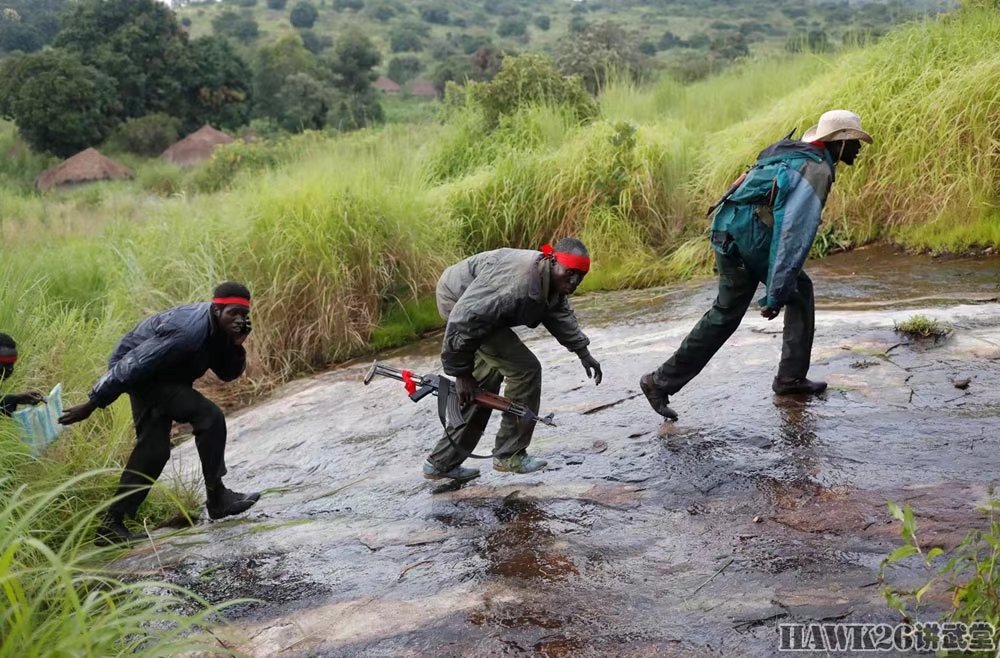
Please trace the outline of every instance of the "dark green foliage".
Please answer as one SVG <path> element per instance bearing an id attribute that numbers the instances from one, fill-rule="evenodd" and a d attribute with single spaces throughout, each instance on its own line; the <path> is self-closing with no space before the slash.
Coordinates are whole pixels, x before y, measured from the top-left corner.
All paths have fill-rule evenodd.
<path id="1" fill-rule="evenodd" d="M 55 39 L 54 45 L 67 51 L 79 59 L 81 63 L 95 68 L 116 81 L 121 107 L 121 118 L 136 117 L 157 112 L 171 113 L 183 99 L 185 81 L 190 69 L 190 58 L 187 46 L 187 36 L 178 23 L 172 11 L 156 0 L 85 0 L 72 5 L 64 20 L 64 26 Z"/>
<path id="2" fill-rule="evenodd" d="M 311 30 L 301 30 L 300 36 L 304 46 L 314 55 L 318 55 L 333 45 L 333 39 L 327 34 L 319 35 Z"/>
<path id="3" fill-rule="evenodd" d="M 254 76 L 256 96 L 254 111 L 257 116 L 279 116 L 281 112 L 280 92 L 288 76 L 298 73 L 304 73 L 318 79 L 320 76 L 316 60 L 312 54 L 305 48 L 300 39 L 293 35 L 289 35 L 270 45 L 263 47 L 258 50 Z"/>
<path id="4" fill-rule="evenodd" d="M 523 19 L 515 17 L 509 17 L 502 19 L 497 29 L 497 34 L 502 37 L 517 37 L 524 36 L 527 31 L 527 24 Z"/>
<path id="5" fill-rule="evenodd" d="M 639 50 L 636 36 L 615 23 L 604 22 L 589 27 L 585 32 L 563 40 L 558 47 L 557 62 L 560 71 L 568 75 L 579 75 L 588 90 L 596 94 L 604 85 L 609 75 L 615 73 L 629 76 L 636 80 L 641 80 L 649 67 L 645 58 Z"/>
<path id="6" fill-rule="evenodd" d="M 667 30 L 660 38 L 658 44 L 658 50 L 668 50 L 683 46 L 684 44 L 683 40 L 671 31 Z"/>
<path id="7" fill-rule="evenodd" d="M 299 0 L 292 9 L 290 13 L 290 21 L 293 27 L 301 29 L 311 29 L 318 17 L 318 11 L 314 5 L 306 0 Z"/>
<path id="8" fill-rule="evenodd" d="M 593 97 L 587 93 L 578 77 L 563 77 L 547 57 L 537 54 L 527 54 L 516 57 L 506 57 L 499 72 L 492 81 L 483 83 L 471 82 L 467 87 L 468 97 L 481 111 L 488 128 L 496 126 L 502 116 L 509 115 L 524 107 L 540 103 L 567 106 L 581 122 L 597 116 L 599 109 Z"/>
<path id="9" fill-rule="evenodd" d="M 274 10 L 283 10 L 286 8 L 288 0 L 267 0 L 267 8 Z"/>
<path id="10" fill-rule="evenodd" d="M 228 4 L 232 4 L 240 7 L 247 8 L 251 8 L 257 6 L 257 0 L 226 0 Z"/>
<path id="11" fill-rule="evenodd" d="M 366 92 L 338 97 L 327 118 L 327 125 L 337 130 L 348 131 L 360 129 L 366 126 L 384 123 L 384 111 L 375 91 L 369 87 Z"/>
<path id="12" fill-rule="evenodd" d="M 549 31 L 551 24 L 551 18 L 547 15 L 539 15 L 534 18 L 534 23 L 537 28 L 543 31 Z"/>
<path id="13" fill-rule="evenodd" d="M 252 73 L 250 68 L 226 39 L 217 37 L 202 37 L 191 41 L 190 48 L 192 63 L 191 72 L 185 81 L 187 88 L 187 105 L 182 114 L 185 131 L 193 130 L 207 123 L 217 128 L 233 130 L 248 123 L 252 108 Z"/>
<path id="14" fill-rule="evenodd" d="M 478 81 L 488 81 L 493 79 L 500 70 L 506 54 L 498 48 L 492 45 L 486 45 L 477 50 L 469 59 L 471 70 L 470 79 Z"/>
<path id="15" fill-rule="evenodd" d="M 710 45 L 710 51 L 713 57 L 726 61 L 730 61 L 749 56 L 749 49 L 744 36 L 737 32 L 729 32 L 715 38 Z"/>
<path id="16" fill-rule="evenodd" d="M 276 117 L 283 128 L 290 132 L 300 132 L 304 130 L 317 130 L 324 127 L 331 107 L 330 93 L 322 83 L 306 73 L 296 73 L 287 77 L 282 87 L 278 100 L 280 106 Z"/>
<path id="17" fill-rule="evenodd" d="M 67 0 L 2 0 L 0 4 L 0 53 L 17 51 L 24 52 L 33 52 L 50 43 L 60 28 L 59 17 L 67 4 Z"/>
<path id="18" fill-rule="evenodd" d="M 429 31 L 425 25 L 408 21 L 395 26 L 390 33 L 390 47 L 393 53 L 411 51 L 418 51 L 423 50 Z"/>
<path id="19" fill-rule="evenodd" d="M 395 4 L 389 0 L 376 0 L 367 4 L 367 13 L 376 20 L 382 22 L 386 22 L 396 16 L 398 10 Z"/>
<path id="20" fill-rule="evenodd" d="M 574 15 L 570 21 L 569 26 L 569 31 L 572 33 L 581 33 L 587 30 L 590 24 L 583 16 L 578 15 Z"/>
<path id="21" fill-rule="evenodd" d="M 364 0 L 334 0 L 334 8 L 338 11 L 350 10 L 355 11 L 359 11 L 363 9 L 365 5 Z"/>
<path id="22" fill-rule="evenodd" d="M 421 5 L 419 11 L 422 20 L 429 23 L 435 24 L 448 25 L 450 18 L 450 13 L 447 5 L 439 2 L 435 2 L 437 3 Z"/>
<path id="23" fill-rule="evenodd" d="M 157 157 L 180 138 L 182 127 L 181 120 L 162 113 L 157 113 L 143 117 L 129 119 L 116 130 L 110 141 L 115 148 L 146 157 Z"/>
<path id="24" fill-rule="evenodd" d="M 192 21 L 190 17 L 185 16 L 181 20 L 181 25 L 185 27 L 186 28 L 190 28 L 192 24 Z"/>
<path id="25" fill-rule="evenodd" d="M 511 0 L 484 0 L 483 7 L 486 12 L 493 15 L 504 16 L 512 16 L 520 13 L 520 8 L 516 3 Z"/>
<path id="26" fill-rule="evenodd" d="M 4 115 L 14 119 L 22 137 L 33 149 L 67 157 L 87 147 L 103 142 L 115 127 L 120 108 L 115 81 L 95 68 L 84 64 L 71 54 L 57 50 L 49 50 L 6 60 L 0 73 L 0 108 Z"/>
<path id="27" fill-rule="evenodd" d="M 252 41 L 259 35 L 259 27 L 251 12 L 238 12 L 230 10 L 226 10 L 212 20 L 213 32 L 219 36 L 233 38 L 245 43 Z"/>
<path id="28" fill-rule="evenodd" d="M 638 48 L 641 53 L 647 56 L 655 56 L 658 51 L 658 47 L 656 43 L 650 40 L 644 40 L 639 44 Z"/>
<path id="29" fill-rule="evenodd" d="M 371 84 L 377 77 L 373 69 L 381 63 L 381 54 L 370 39 L 359 31 L 353 30 L 346 33 L 336 45 L 330 67 L 337 88 L 349 94 L 363 93 L 370 88 Z"/>
<path id="30" fill-rule="evenodd" d="M 389 62 L 387 73 L 389 78 L 401 85 L 410 80 L 415 78 L 424 68 L 420 59 L 413 56 L 393 57 Z"/>
<path id="31" fill-rule="evenodd" d="M 453 56 L 438 62 L 432 71 L 431 75 L 431 79 L 439 95 L 443 94 L 448 82 L 456 82 L 461 84 L 473 78 L 473 71 L 469 56 Z"/>
<path id="32" fill-rule="evenodd" d="M 0 20 L 0 52 L 11 52 L 18 51 L 26 53 L 37 51 L 44 45 L 42 36 L 37 29 L 30 25 L 19 21 Z"/>

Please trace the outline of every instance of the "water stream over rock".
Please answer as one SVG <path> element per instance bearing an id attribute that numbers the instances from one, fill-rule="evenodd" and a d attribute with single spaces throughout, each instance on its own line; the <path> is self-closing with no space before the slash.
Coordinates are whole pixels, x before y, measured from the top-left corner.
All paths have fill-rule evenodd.
<path id="1" fill-rule="evenodd" d="M 234 608 L 218 637 L 253 656 L 775 656 L 778 623 L 801 621 L 898 621 L 884 603 L 876 579 L 879 562 L 901 542 L 885 506 L 886 499 L 912 503 L 924 543 L 951 547 L 982 520 L 975 508 L 996 476 L 1000 403 L 1000 261 L 996 259 L 938 261 L 869 248 L 811 265 L 819 310 L 811 376 L 828 379 L 831 388 L 819 398 L 778 398 L 769 390 L 780 350 L 781 319 L 769 322 L 752 313 L 703 373 L 672 400 L 681 420 L 662 424 L 638 391 L 638 378 L 670 354 L 714 297 L 714 279 L 637 292 L 593 294 L 574 301 L 606 380 L 595 389 L 575 358 L 542 330 L 524 334 L 545 368 L 542 413 L 555 412 L 558 428 L 539 427 L 531 451 L 550 460 L 550 469 L 528 476 L 496 473 L 482 461 L 483 477 L 460 488 L 422 480 L 420 465 L 440 431 L 434 402 L 410 403 L 398 381 L 360 385 L 367 361 L 291 384 L 265 403 L 230 418 L 228 485 L 269 490 L 245 517 L 157 535 L 156 550 L 142 545 L 117 564 L 128 572 L 169 578 L 215 601 L 240 597 L 259 599 Z M 938 343 L 908 339 L 893 331 L 893 323 L 917 312 L 955 324 L 953 335 Z M 437 338 L 379 357 L 421 373 L 437 370 Z M 173 451 L 176 470 L 197 472 L 197 453 L 189 442 Z M 491 446 L 496 414 L 480 448 Z M 894 579 L 919 578 L 900 567 Z"/>

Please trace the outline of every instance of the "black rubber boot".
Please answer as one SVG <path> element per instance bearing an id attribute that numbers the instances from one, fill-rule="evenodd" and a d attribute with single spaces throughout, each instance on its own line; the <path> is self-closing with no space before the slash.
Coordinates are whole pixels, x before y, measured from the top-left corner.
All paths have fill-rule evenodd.
<path id="1" fill-rule="evenodd" d="M 246 493 L 246 494 L 233 491 L 220 484 L 219 487 L 208 490 L 207 510 L 210 518 L 214 520 L 243 513 L 253 506 L 260 499 L 260 492 Z"/>
<path id="2" fill-rule="evenodd" d="M 672 420 L 678 420 L 678 415 L 668 404 L 669 400 L 667 395 L 658 391 L 655 386 L 651 374 L 646 374 L 640 378 L 640 387 L 653 410 L 665 418 Z"/>
<path id="3" fill-rule="evenodd" d="M 141 541 L 147 537 L 143 534 L 139 534 L 131 533 L 125 525 L 123 519 L 119 517 L 106 517 L 96 532 L 94 541 L 95 545 L 103 547 L 117 545 L 127 546 L 134 542 Z"/>
<path id="4" fill-rule="evenodd" d="M 827 383 L 822 381 L 813 381 L 806 378 L 790 379 L 784 379 L 776 377 L 773 381 L 772 389 L 776 395 L 819 394 L 827 389 Z"/>

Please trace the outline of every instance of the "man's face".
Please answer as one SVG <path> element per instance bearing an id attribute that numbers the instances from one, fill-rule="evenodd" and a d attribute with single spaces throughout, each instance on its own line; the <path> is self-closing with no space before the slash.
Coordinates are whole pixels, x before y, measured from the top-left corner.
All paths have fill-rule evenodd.
<path id="1" fill-rule="evenodd" d="M 566 268 L 563 264 L 556 261 L 553 266 L 552 275 L 553 282 L 560 294 L 567 296 L 573 294 L 582 281 L 586 273 L 576 269 Z"/>
<path id="2" fill-rule="evenodd" d="M 15 362 L 18 355 L 16 349 L 12 349 L 8 347 L 0 347 L 0 379 L 5 379 L 13 375 Z"/>
<path id="3" fill-rule="evenodd" d="M 839 155 L 838 159 L 845 164 L 849 166 L 853 165 L 861 149 L 861 144 L 860 140 L 845 140 L 835 144 L 834 153 Z"/>
<path id="4" fill-rule="evenodd" d="M 244 306 L 237 304 L 230 304 L 223 306 L 213 306 L 218 325 L 224 334 L 233 342 L 245 335 L 244 330 L 245 323 L 249 317 L 249 309 Z"/>

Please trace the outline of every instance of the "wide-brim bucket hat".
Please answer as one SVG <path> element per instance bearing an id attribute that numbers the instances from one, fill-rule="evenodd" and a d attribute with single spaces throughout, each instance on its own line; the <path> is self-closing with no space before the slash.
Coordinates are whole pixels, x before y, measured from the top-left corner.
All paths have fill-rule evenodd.
<path id="1" fill-rule="evenodd" d="M 860 118 L 856 113 L 846 110 L 831 110 L 822 114 L 817 125 L 812 127 L 806 131 L 802 138 L 803 142 L 853 140 L 860 140 L 870 144 L 873 142 L 871 135 L 862 129 Z"/>

